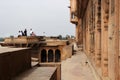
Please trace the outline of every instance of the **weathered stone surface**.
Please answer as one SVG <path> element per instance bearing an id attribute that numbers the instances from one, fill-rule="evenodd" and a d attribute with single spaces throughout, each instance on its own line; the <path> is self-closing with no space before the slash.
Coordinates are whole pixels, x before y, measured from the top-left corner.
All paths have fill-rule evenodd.
<path id="1" fill-rule="evenodd" d="M 27 71 L 13 79 L 14 80 L 54 80 L 55 79 L 56 80 L 55 78 L 53 79 L 51 78 L 53 78 L 52 75 L 54 75 L 56 77 L 56 67 L 33 67 L 33 68 Z"/>
<path id="2" fill-rule="evenodd" d="M 107 78 L 113 80 L 120 80 L 120 57 L 119 59 L 120 51 L 120 40 L 119 35 L 120 27 L 120 5 L 119 7 L 120 1 L 118 0 L 82 0 L 78 0 L 77 6 L 77 13 L 79 13 L 77 17 L 78 17 L 78 21 L 80 19 L 81 21 L 76 24 L 82 24 L 80 25 L 76 25 L 75 23 L 76 29 L 76 41 L 80 42 L 81 39 L 78 34 L 81 34 L 79 33 L 83 34 L 82 38 L 83 42 L 83 49 L 85 53 L 86 53 L 88 57 L 91 61 L 92 63 L 95 67 L 95 69 L 101 77 L 101 78 L 105 79 Z M 82 27 L 80 28 L 78 30 L 78 27 Z M 82 33 L 81 32 L 82 29 Z"/>

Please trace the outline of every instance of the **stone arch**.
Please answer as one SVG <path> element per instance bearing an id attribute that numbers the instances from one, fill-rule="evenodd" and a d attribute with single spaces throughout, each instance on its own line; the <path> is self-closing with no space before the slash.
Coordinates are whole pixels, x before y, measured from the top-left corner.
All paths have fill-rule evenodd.
<path id="1" fill-rule="evenodd" d="M 56 50 L 55 51 L 55 62 L 60 62 L 61 60 L 61 53 L 59 49 L 58 49 Z"/>
<path id="2" fill-rule="evenodd" d="M 53 50 L 50 49 L 48 52 L 48 62 L 53 62 L 54 61 L 54 57 Z"/>
<path id="3" fill-rule="evenodd" d="M 44 48 L 41 52 L 41 62 L 47 62 L 47 52 Z"/>

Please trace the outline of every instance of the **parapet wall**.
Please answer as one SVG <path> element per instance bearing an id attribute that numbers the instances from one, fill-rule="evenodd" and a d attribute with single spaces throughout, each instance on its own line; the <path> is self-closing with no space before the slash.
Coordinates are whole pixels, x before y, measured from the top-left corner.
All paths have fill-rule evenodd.
<path id="1" fill-rule="evenodd" d="M 28 69 L 31 68 L 31 56 L 29 50 L 30 49 L 17 49 L 17 48 L 13 50 L 9 50 L 11 51 L 7 50 L 12 48 L 5 48 L 4 47 L 4 51 L 6 49 L 6 51 L 0 52 L 0 80 L 10 80 L 14 77 L 22 72 L 23 72 Z"/>
<path id="2" fill-rule="evenodd" d="M 56 67 L 56 72 L 52 75 L 50 80 L 61 80 L 61 63 L 39 63 L 40 67 Z M 55 76 L 53 77 L 53 76 Z M 54 78 L 55 77 L 55 78 Z"/>
<path id="3" fill-rule="evenodd" d="M 28 43 L 39 42 L 39 38 L 37 37 L 31 36 L 27 37 L 25 36 L 21 36 L 23 37 L 10 38 L 5 38 L 5 41 L 3 42 L 8 43 L 15 44 L 20 43 L 18 44 L 23 43 L 27 44 Z"/>
<path id="4" fill-rule="evenodd" d="M 64 60 L 71 57 L 73 53 L 73 49 L 72 45 L 67 45 L 69 46 L 64 46 L 63 49 L 63 54 L 62 59 Z"/>
<path id="5" fill-rule="evenodd" d="M 57 78 L 57 71 L 56 67 L 40 67 L 36 66 L 32 68 L 33 69 L 28 70 L 25 72 L 14 78 L 13 80 L 60 80 L 58 79 Z"/>

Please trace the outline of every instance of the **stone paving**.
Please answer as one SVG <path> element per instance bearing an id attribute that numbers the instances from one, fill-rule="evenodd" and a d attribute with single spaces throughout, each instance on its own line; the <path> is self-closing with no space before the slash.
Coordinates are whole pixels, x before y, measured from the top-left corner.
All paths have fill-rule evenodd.
<path id="1" fill-rule="evenodd" d="M 85 62 L 87 62 L 87 58 L 85 54 L 83 52 L 79 51 L 77 53 L 70 58 L 62 62 L 61 67 L 62 67 L 61 70 L 61 76 L 62 74 L 61 79 L 64 80 L 96 80 L 94 75 L 93 74 L 91 69 L 88 63 Z"/>
<path id="2" fill-rule="evenodd" d="M 33 67 L 33 68 L 25 72 L 11 80 L 50 80 L 51 76 L 52 74 L 53 76 L 54 71 L 55 73 L 56 67 Z"/>

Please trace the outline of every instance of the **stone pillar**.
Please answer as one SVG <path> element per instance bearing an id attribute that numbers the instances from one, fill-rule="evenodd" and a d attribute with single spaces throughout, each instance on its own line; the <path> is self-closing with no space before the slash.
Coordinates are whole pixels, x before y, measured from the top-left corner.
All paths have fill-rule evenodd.
<path id="1" fill-rule="evenodd" d="M 39 51 L 38 58 L 40 64 L 41 62 L 41 48 Z"/>
<path id="2" fill-rule="evenodd" d="M 101 30 L 98 30 L 97 28 L 95 35 L 96 39 L 95 40 L 95 58 L 96 66 L 99 67 L 100 67 L 101 63 Z"/>
<path id="3" fill-rule="evenodd" d="M 48 63 L 48 50 L 46 50 L 46 60 L 47 58 L 46 62 Z"/>
<path id="4" fill-rule="evenodd" d="M 103 66 L 102 64 L 103 70 L 102 69 L 103 73 L 103 76 L 106 76 L 104 77 L 108 76 L 108 28 L 104 28 L 104 37 L 103 41 L 104 39 L 103 44 L 103 49 L 104 47 L 103 52 L 103 57 L 102 55 L 103 62 Z"/>
<path id="5" fill-rule="evenodd" d="M 95 63 L 95 20 L 96 14 L 95 16 L 96 11 L 95 8 L 95 4 L 96 4 L 94 0 L 93 3 L 93 60 Z"/>
<path id="6" fill-rule="evenodd" d="M 99 67 L 100 67 L 101 63 L 101 0 L 98 0 L 97 4 L 96 5 L 96 14 L 97 18 L 96 16 L 96 21 L 95 34 L 95 58 L 96 66 Z"/>
<path id="7" fill-rule="evenodd" d="M 118 18 L 117 16 L 119 16 L 119 26 L 117 27 L 117 39 L 118 41 L 116 43 L 118 42 L 119 45 L 115 46 L 118 47 L 117 51 L 119 51 L 119 52 L 117 52 L 118 64 L 116 63 L 118 67 L 117 69 L 118 69 L 117 71 L 118 71 L 118 75 L 117 76 L 119 76 L 119 79 L 118 80 L 120 80 L 120 0 L 117 0 L 118 3 L 117 4 L 116 7 L 118 7 L 119 15 L 116 15 L 116 18 Z M 119 7 L 118 6 L 119 6 Z M 119 31 L 118 30 L 119 30 Z M 117 79 L 116 80 L 117 80 Z"/>
<path id="8" fill-rule="evenodd" d="M 55 62 L 55 48 L 53 51 L 53 62 Z"/>
<path id="9" fill-rule="evenodd" d="M 102 24 L 102 66 L 101 64 L 102 68 L 102 75 L 105 77 L 109 76 L 108 75 L 108 26 L 109 12 L 109 0 L 102 0 L 102 21 L 103 19 Z"/>
<path id="10" fill-rule="evenodd" d="M 88 57 L 90 54 L 90 37 L 89 24 L 89 17 L 87 13 L 86 15 L 86 20 L 85 18 L 86 22 L 85 20 L 86 24 L 85 25 L 86 29 L 85 27 L 86 40 L 85 39 L 86 45 L 86 53 Z"/>
<path id="11" fill-rule="evenodd" d="M 90 35 L 88 27 L 88 24 L 86 24 L 86 50 L 88 57 L 90 54 L 90 39 L 89 41 L 90 36 L 89 38 Z"/>
<path id="12" fill-rule="evenodd" d="M 79 27 L 76 23 L 76 41 L 78 44 L 78 35 L 79 31 Z"/>
<path id="13" fill-rule="evenodd" d="M 78 31 L 77 35 L 78 39 L 78 45 L 81 45 L 82 43 L 82 38 L 83 40 L 82 34 L 82 30 L 81 23 L 81 19 L 78 19 L 77 30 L 78 28 L 77 32 Z"/>
<path id="14" fill-rule="evenodd" d="M 85 30 L 85 22 L 83 18 L 82 22 L 83 30 L 83 51 L 86 52 L 86 44 L 85 39 L 86 35 Z"/>
<path id="15" fill-rule="evenodd" d="M 86 37 L 87 35 L 86 40 L 87 46 L 86 51 L 87 49 L 87 55 L 90 56 L 90 24 L 89 26 L 90 22 L 90 18 L 88 14 L 87 14 L 86 18 L 87 16 L 86 27 Z"/>
<path id="16" fill-rule="evenodd" d="M 90 8 L 91 6 L 90 13 L 90 21 L 91 19 L 90 23 L 91 21 L 90 26 L 90 41 L 91 39 L 90 44 L 90 51 L 91 55 L 90 55 L 93 62 L 94 64 L 95 56 L 95 5 L 93 1 L 91 1 L 91 4 Z"/>
<path id="17" fill-rule="evenodd" d="M 89 21 L 89 48 L 90 46 L 89 51 L 90 51 L 89 56 L 92 61 L 92 55 L 93 57 L 92 53 L 93 55 L 92 45 L 93 47 L 92 40 L 92 33 L 93 21 L 92 11 L 93 7 L 91 6 L 89 7 L 91 7 L 89 11 L 90 11 L 89 14 L 89 19 L 88 17 Z M 93 1 L 90 1 L 90 5 L 92 2 Z M 88 9 L 89 9 L 89 8 L 88 7 Z"/>
<path id="18" fill-rule="evenodd" d="M 119 38 L 120 34 L 119 32 L 120 30 L 120 0 L 115 0 L 115 80 L 120 80 L 120 48 L 119 50 L 120 46 L 119 48 L 120 44 L 120 36 Z"/>

